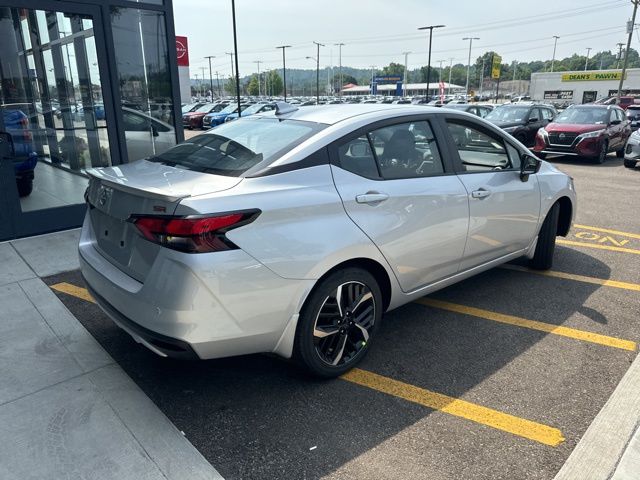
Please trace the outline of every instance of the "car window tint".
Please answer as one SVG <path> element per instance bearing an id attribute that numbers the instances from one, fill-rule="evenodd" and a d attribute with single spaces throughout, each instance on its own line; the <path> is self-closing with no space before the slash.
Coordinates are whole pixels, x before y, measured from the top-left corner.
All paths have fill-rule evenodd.
<path id="1" fill-rule="evenodd" d="M 505 149 L 503 140 L 498 136 L 479 129 L 469 124 L 448 119 L 447 123 L 448 129 L 452 136 L 460 157 L 464 171 L 468 172 L 511 169 L 513 165 Z"/>
<path id="2" fill-rule="evenodd" d="M 144 117 L 144 116 L 128 112 L 124 112 L 123 115 L 124 127 L 126 131 L 145 131 L 149 130 L 149 120 Z"/>
<path id="3" fill-rule="evenodd" d="M 369 178 L 379 178 L 379 174 L 373 154 L 367 137 L 364 135 L 353 140 L 338 147 L 338 153 L 341 168 L 361 176 Z"/>
<path id="4" fill-rule="evenodd" d="M 515 168 L 520 168 L 521 160 L 520 155 L 520 151 L 513 146 L 507 142 L 508 143 L 505 143 L 508 155 L 510 162 L 514 169 Z"/>
<path id="5" fill-rule="evenodd" d="M 543 118 L 547 120 L 552 120 L 554 115 L 552 110 L 545 108 L 542 109 Z"/>
<path id="6" fill-rule="evenodd" d="M 538 108 L 532 108 L 529 115 L 529 119 L 536 119 L 537 121 L 540 120 L 540 113 Z"/>
<path id="7" fill-rule="evenodd" d="M 435 137 L 427 121 L 418 121 L 393 125 L 369 132 L 369 137 L 374 148 L 381 174 L 384 179 L 414 178 L 444 173 L 444 167 L 436 143 Z"/>

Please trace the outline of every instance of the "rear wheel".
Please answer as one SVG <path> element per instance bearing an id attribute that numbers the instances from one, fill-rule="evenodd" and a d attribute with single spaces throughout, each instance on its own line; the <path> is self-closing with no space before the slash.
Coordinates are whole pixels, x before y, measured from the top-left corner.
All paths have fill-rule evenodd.
<path id="1" fill-rule="evenodd" d="M 559 216 L 560 205 L 556 202 L 549 211 L 544 221 L 539 233 L 534 256 L 530 261 L 530 267 L 534 269 L 543 270 L 547 270 L 551 268 L 553 261 Z"/>
<path id="2" fill-rule="evenodd" d="M 328 378 L 339 376 L 352 368 L 362 360 L 368 351 L 373 337 L 380 323 L 382 316 L 382 294 L 374 277 L 367 271 L 357 268 L 347 268 L 330 275 L 319 283 L 310 295 L 301 312 L 297 328 L 293 355 L 302 366 L 315 375 Z"/>
<path id="3" fill-rule="evenodd" d="M 635 160 L 629 160 L 625 159 L 623 162 L 625 167 L 628 168 L 635 168 L 637 161 Z"/>

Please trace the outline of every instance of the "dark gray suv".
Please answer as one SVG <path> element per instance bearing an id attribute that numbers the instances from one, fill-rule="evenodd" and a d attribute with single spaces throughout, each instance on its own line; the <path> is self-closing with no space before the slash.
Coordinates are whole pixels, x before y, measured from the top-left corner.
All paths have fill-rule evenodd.
<path id="1" fill-rule="evenodd" d="M 543 128 L 553 120 L 558 113 L 552 105 L 518 103 L 499 105 L 484 118 L 510 134 L 526 146 L 531 148 L 535 143 L 535 137 L 538 130 Z"/>

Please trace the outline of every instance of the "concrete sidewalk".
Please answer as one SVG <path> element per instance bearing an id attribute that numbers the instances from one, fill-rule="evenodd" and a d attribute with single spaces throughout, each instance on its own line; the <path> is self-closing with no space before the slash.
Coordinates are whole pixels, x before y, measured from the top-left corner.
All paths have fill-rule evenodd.
<path id="1" fill-rule="evenodd" d="M 111 358 L 39 278 L 78 268 L 77 251 L 78 229 L 59 233 L 0 243 L 0 357 L 0 477 L 4 480 L 57 478 L 76 479 L 92 478 L 125 480 L 168 479 L 214 479 L 223 478 L 215 470 Z"/>

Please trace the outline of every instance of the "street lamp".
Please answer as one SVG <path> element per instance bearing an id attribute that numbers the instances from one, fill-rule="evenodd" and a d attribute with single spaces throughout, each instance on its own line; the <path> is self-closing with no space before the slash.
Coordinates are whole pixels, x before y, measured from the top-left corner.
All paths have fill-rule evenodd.
<path id="1" fill-rule="evenodd" d="M 242 117 L 241 116 L 241 109 L 239 77 L 238 60 L 237 38 L 236 27 L 235 2 L 235 0 L 232 0 L 232 10 L 233 32 L 234 42 L 235 64 L 236 87 L 238 118 Z"/>
<path id="2" fill-rule="evenodd" d="M 215 56 L 206 56 L 203 58 L 208 59 L 209 63 L 209 70 L 210 84 L 210 88 L 212 96 L 213 98 L 213 94 L 214 90 L 213 87 L 212 68 L 211 63 L 211 59 L 216 58 Z"/>
<path id="3" fill-rule="evenodd" d="M 428 50 L 427 81 L 427 97 L 429 96 L 430 70 L 431 54 L 432 38 L 433 28 L 442 28 L 446 25 L 433 25 L 431 26 L 419 27 L 418 30 L 429 30 L 429 46 Z"/>
<path id="4" fill-rule="evenodd" d="M 471 53 L 473 40 L 478 40 L 481 38 L 477 37 L 465 37 L 464 36 L 463 41 L 469 40 L 469 46 L 468 63 L 467 67 L 466 84 L 466 94 L 468 97 L 469 93 L 469 87 L 470 67 Z"/>
<path id="5" fill-rule="evenodd" d="M 339 95 L 340 99 L 342 97 L 343 79 L 342 73 L 341 54 L 341 48 L 346 44 L 342 43 L 336 43 L 335 46 L 339 46 L 339 74 L 340 82 L 339 91 Z"/>
<path id="6" fill-rule="evenodd" d="M 555 71 L 554 70 L 554 66 L 555 58 L 556 51 L 557 41 L 560 37 L 556 35 L 553 36 L 554 40 L 554 46 L 552 60 L 551 68 L 551 72 Z"/>
<path id="7" fill-rule="evenodd" d="M 315 62 L 317 62 L 316 58 L 311 56 L 306 56 L 305 59 L 309 59 Z M 317 104 L 318 102 L 318 95 L 317 97 Z M 317 89 L 318 87 L 318 82 L 317 84 Z"/>
<path id="8" fill-rule="evenodd" d="M 325 46 L 325 45 L 315 41 L 312 43 L 316 44 L 317 48 L 316 67 L 316 89 L 317 105 L 319 105 L 319 50 L 320 46 Z"/>
<path id="9" fill-rule="evenodd" d="M 407 77 L 408 59 L 408 55 L 413 52 L 407 51 L 403 53 L 405 61 L 404 64 L 405 69 L 404 67 L 403 90 L 403 97 L 406 97 L 407 89 Z"/>
<path id="10" fill-rule="evenodd" d="M 587 69 L 589 57 L 590 51 L 592 49 L 591 47 L 587 47 L 586 50 L 587 50 L 587 54 L 586 57 L 584 70 L 586 71 Z"/>
<path id="11" fill-rule="evenodd" d="M 258 67 L 258 79 L 259 93 L 259 97 L 261 97 L 261 86 L 260 67 L 260 63 L 264 63 L 262 61 L 258 60 L 259 61 L 255 61 L 252 63 L 256 63 Z"/>
<path id="12" fill-rule="evenodd" d="M 286 103 L 287 98 L 286 85 L 286 68 L 285 53 L 285 49 L 292 47 L 289 45 L 282 45 L 282 46 L 275 47 L 281 49 L 282 49 L 283 63 L 283 76 L 284 96 L 284 100 Z"/>

